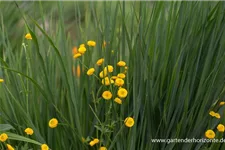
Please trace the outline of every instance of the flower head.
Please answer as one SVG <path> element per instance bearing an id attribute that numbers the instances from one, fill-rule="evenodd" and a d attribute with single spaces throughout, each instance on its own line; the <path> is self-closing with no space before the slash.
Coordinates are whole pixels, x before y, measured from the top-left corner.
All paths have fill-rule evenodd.
<path id="1" fill-rule="evenodd" d="M 110 77 L 104 77 L 106 78 L 102 79 L 102 84 L 107 86 L 111 84 L 112 83 L 114 83 L 114 81 L 110 79 L 108 78 Z"/>
<path id="2" fill-rule="evenodd" d="M 0 78 L 0 83 L 5 82 L 3 81 L 5 80 Z"/>
<path id="3" fill-rule="evenodd" d="M 99 74 L 100 78 L 103 78 L 107 76 L 107 72 L 105 72 L 101 71 Z"/>
<path id="4" fill-rule="evenodd" d="M 91 40 L 87 42 L 87 45 L 90 46 L 95 47 L 96 46 L 96 42 L 95 41 L 91 41 Z"/>
<path id="5" fill-rule="evenodd" d="M 104 72 L 113 72 L 113 66 L 109 65 L 108 66 L 104 68 Z"/>
<path id="6" fill-rule="evenodd" d="M 95 71 L 95 69 L 94 68 L 90 68 L 87 72 L 87 75 L 91 76 L 91 74 L 92 76 Z"/>
<path id="7" fill-rule="evenodd" d="M 50 128 L 54 128 L 57 127 L 58 123 L 58 120 L 56 118 L 52 118 L 49 122 L 49 126 Z"/>
<path id="8" fill-rule="evenodd" d="M 220 114 L 219 113 L 215 113 L 215 117 L 218 119 L 220 119 Z"/>
<path id="9" fill-rule="evenodd" d="M 216 113 L 214 111 L 210 111 L 209 114 L 210 115 L 214 117 Z"/>
<path id="10" fill-rule="evenodd" d="M 23 131 L 25 131 L 27 135 L 32 135 L 34 133 L 33 129 L 29 128 L 27 128 Z"/>
<path id="11" fill-rule="evenodd" d="M 115 81 L 115 85 L 118 86 L 123 86 L 124 84 L 124 80 L 120 78 L 117 78 Z"/>
<path id="12" fill-rule="evenodd" d="M 94 141 L 90 141 L 89 144 L 90 146 L 94 146 L 96 143 Z"/>
<path id="13" fill-rule="evenodd" d="M 127 117 L 124 121 L 125 125 L 128 127 L 132 127 L 134 124 L 134 119 L 131 117 Z"/>
<path id="14" fill-rule="evenodd" d="M 95 144 L 99 143 L 99 139 L 95 138 L 93 141 L 95 142 Z"/>
<path id="15" fill-rule="evenodd" d="M 117 77 L 122 78 L 122 79 L 126 77 L 127 76 L 123 73 L 119 73 L 117 76 Z"/>
<path id="16" fill-rule="evenodd" d="M 218 131 L 220 132 L 224 132 L 225 130 L 225 128 L 223 124 L 219 124 L 217 127 Z"/>
<path id="17" fill-rule="evenodd" d="M 85 47 L 85 44 L 80 44 L 79 47 Z"/>
<path id="18" fill-rule="evenodd" d="M 79 47 L 78 51 L 80 52 L 78 53 L 84 54 L 86 52 L 86 48 L 84 47 Z"/>
<path id="19" fill-rule="evenodd" d="M 27 33 L 25 36 L 26 39 L 31 40 L 32 40 L 32 37 L 30 33 Z"/>
<path id="20" fill-rule="evenodd" d="M 10 144 L 6 144 L 7 148 L 7 150 L 14 150 L 14 149 Z"/>
<path id="21" fill-rule="evenodd" d="M 8 135 L 6 133 L 2 133 L 1 135 L 0 133 L 0 140 L 1 142 L 5 142 L 8 138 Z"/>
<path id="22" fill-rule="evenodd" d="M 104 61 L 104 58 L 101 58 L 97 60 L 96 64 L 99 66 L 101 66 Z"/>
<path id="23" fill-rule="evenodd" d="M 126 64 L 124 61 L 119 61 L 117 64 L 117 66 L 123 67 L 127 65 Z"/>
<path id="24" fill-rule="evenodd" d="M 121 104 L 122 104 L 122 100 L 120 98 L 116 97 L 114 100 L 116 103 Z"/>
<path id="25" fill-rule="evenodd" d="M 47 144 L 42 144 L 41 146 L 41 150 L 49 150 L 49 148 Z"/>
<path id="26" fill-rule="evenodd" d="M 76 68 L 76 76 L 79 77 L 80 77 L 81 73 L 80 65 L 79 64 Z"/>
<path id="27" fill-rule="evenodd" d="M 210 139 L 213 139 L 215 136 L 215 132 L 212 130 L 208 130 L 205 132 L 205 136 Z"/>
<path id="28" fill-rule="evenodd" d="M 104 91 L 102 95 L 102 97 L 106 100 L 110 100 L 112 97 L 112 93 L 109 91 Z"/>
<path id="29" fill-rule="evenodd" d="M 109 79 L 115 80 L 119 77 L 116 76 L 113 76 Z"/>
<path id="30" fill-rule="evenodd" d="M 126 89 L 124 88 L 120 88 L 117 93 L 117 95 L 121 98 L 125 98 L 126 97 L 128 93 Z"/>
<path id="31" fill-rule="evenodd" d="M 77 53 L 72 57 L 77 58 L 81 56 L 81 53 Z"/>
<path id="32" fill-rule="evenodd" d="M 225 102 L 224 101 L 223 101 L 218 104 L 221 106 L 225 104 Z"/>
<path id="33" fill-rule="evenodd" d="M 107 150 L 107 148 L 103 146 L 98 149 L 100 150 Z"/>

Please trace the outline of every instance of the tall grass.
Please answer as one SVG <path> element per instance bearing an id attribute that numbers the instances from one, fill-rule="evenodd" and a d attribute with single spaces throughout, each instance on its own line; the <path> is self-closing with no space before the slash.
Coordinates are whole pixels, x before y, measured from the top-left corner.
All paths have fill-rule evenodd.
<path id="1" fill-rule="evenodd" d="M 4 79 L 4 83 L 0 83 L 0 132 L 9 132 L 9 143 L 19 150 L 32 148 L 40 150 L 40 144 L 47 143 L 52 150 L 69 149 L 97 149 L 100 145 L 92 147 L 87 144 L 91 138 L 100 138 L 101 144 L 110 149 L 122 150 L 181 149 L 224 149 L 224 143 L 154 143 L 150 140 L 157 138 L 166 139 L 205 138 L 205 131 L 212 128 L 216 133 L 216 139 L 224 136 L 216 130 L 217 123 L 225 123 L 223 106 L 219 106 L 219 102 L 225 100 L 225 50 L 225 36 L 224 32 L 225 24 L 225 2 L 220 2 L 107 2 L 41 2 L 0 2 L 1 25 L 0 30 L 0 58 L 1 62 L 0 77 Z M 102 68 L 95 65 L 96 61 L 103 56 L 105 60 L 104 65 L 110 64 L 115 66 L 118 61 L 122 60 L 126 61 L 128 68 L 125 81 L 128 95 L 121 106 L 113 105 L 111 113 L 107 114 L 110 104 L 100 98 L 104 88 L 94 76 L 87 76 L 86 72 L 88 68 L 95 67 L 97 77 Z M 93 48 L 88 48 L 84 56 L 78 59 L 73 59 L 72 48 L 88 41 L 93 39 L 98 44 Z M 127 116 L 132 116 L 136 122 L 132 128 L 125 127 L 123 121 Z M 48 121 L 52 118 L 58 118 L 60 125 L 54 129 L 48 128 Z M 211 109 L 220 113 L 221 119 L 214 119 L 208 114 Z M 29 137 L 23 132 L 26 127 L 34 128 L 34 135 Z M 81 67 L 81 76 L 77 76 L 72 68 Z M 27 40 L 23 37 L 29 32 L 32 36 L 32 40 Z M 110 123 L 107 128 L 101 126 L 108 118 Z M 106 48 L 102 47 L 103 40 L 107 42 Z M 118 68 L 114 68 L 115 72 L 123 71 Z M 4 148 L 4 144 L 0 142 L 0 149 Z M 51 9 L 51 5 L 55 5 L 57 9 Z"/>

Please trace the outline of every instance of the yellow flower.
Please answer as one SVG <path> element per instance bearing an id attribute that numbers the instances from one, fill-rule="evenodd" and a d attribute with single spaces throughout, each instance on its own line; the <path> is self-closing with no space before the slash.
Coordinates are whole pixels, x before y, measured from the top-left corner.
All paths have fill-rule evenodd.
<path id="1" fill-rule="evenodd" d="M 123 86 L 124 84 L 124 80 L 120 78 L 117 78 L 115 81 L 115 85 L 118 86 Z"/>
<path id="2" fill-rule="evenodd" d="M 96 42 L 94 41 L 88 41 L 87 44 L 88 46 L 92 46 L 92 47 L 96 46 Z"/>
<path id="3" fill-rule="evenodd" d="M 27 135 L 32 135 L 34 133 L 33 129 L 29 128 L 27 128 L 23 131 L 25 131 Z"/>
<path id="4" fill-rule="evenodd" d="M 57 127 L 58 123 L 58 120 L 56 118 L 52 118 L 49 122 L 49 126 L 50 128 L 54 128 Z"/>
<path id="5" fill-rule="evenodd" d="M 49 148 L 47 144 L 42 144 L 41 146 L 41 150 L 49 150 Z"/>
<path id="6" fill-rule="evenodd" d="M 115 80 L 119 77 L 116 76 L 113 76 L 109 79 Z"/>
<path id="7" fill-rule="evenodd" d="M 101 58 L 97 60 L 96 64 L 99 66 L 101 66 L 104 61 L 104 58 Z"/>
<path id="8" fill-rule="evenodd" d="M 127 76 L 123 73 L 119 73 L 117 76 L 117 77 L 122 78 L 122 79 L 126 77 Z"/>
<path id="9" fill-rule="evenodd" d="M 124 88 L 120 88 L 117 93 L 117 95 L 121 98 L 125 98 L 126 97 L 128 93 L 126 89 Z"/>
<path id="10" fill-rule="evenodd" d="M 31 40 L 32 40 L 32 37 L 30 33 L 27 33 L 25 36 L 26 39 Z"/>
<path id="11" fill-rule="evenodd" d="M 208 130 L 205 132 L 205 136 L 210 139 L 213 139 L 215 136 L 215 132 L 212 130 Z"/>
<path id="12" fill-rule="evenodd" d="M 100 78 L 105 78 L 103 77 L 107 76 L 107 72 L 104 72 L 104 75 L 102 70 L 99 74 Z"/>
<path id="13" fill-rule="evenodd" d="M 14 148 L 9 144 L 7 144 L 7 150 L 14 150 Z"/>
<path id="14" fill-rule="evenodd" d="M 220 132 L 224 132 L 225 130 L 225 128 L 223 124 L 219 124 L 217 127 L 218 131 Z"/>
<path id="15" fill-rule="evenodd" d="M 81 56 L 81 53 L 77 53 L 72 57 L 77 58 Z"/>
<path id="16" fill-rule="evenodd" d="M 96 143 L 94 141 L 90 141 L 89 144 L 90 146 L 94 146 Z"/>
<path id="17" fill-rule="evenodd" d="M 122 100 L 117 97 L 113 100 L 117 103 L 120 104 L 122 104 Z"/>
<path id="18" fill-rule="evenodd" d="M 210 115 L 214 117 L 216 113 L 214 111 L 210 111 L 209 114 Z"/>
<path id="19" fill-rule="evenodd" d="M 104 72 L 113 72 L 113 66 L 109 65 L 108 66 L 104 68 Z"/>
<path id="20" fill-rule="evenodd" d="M 117 64 L 117 66 L 123 67 L 127 65 L 126 64 L 124 61 L 119 61 Z"/>
<path id="21" fill-rule="evenodd" d="M 102 95 L 102 97 L 106 100 L 110 100 L 112 97 L 112 93 L 109 91 L 104 91 Z"/>
<path id="22" fill-rule="evenodd" d="M 4 79 L 0 79 L 0 83 L 4 82 Z"/>
<path id="23" fill-rule="evenodd" d="M 106 78 L 102 79 L 102 84 L 107 86 L 111 84 L 110 81 L 109 77 L 104 77 Z"/>
<path id="24" fill-rule="evenodd" d="M 125 66 L 125 70 L 128 70 L 128 68 L 129 67 Z"/>
<path id="25" fill-rule="evenodd" d="M 220 119 L 220 114 L 219 113 L 215 113 L 215 117 L 219 119 Z"/>
<path id="26" fill-rule="evenodd" d="M 95 69 L 94 68 L 90 68 L 87 72 L 87 75 L 91 76 L 91 74 L 92 76 L 95 71 Z"/>
<path id="27" fill-rule="evenodd" d="M 223 101 L 218 104 L 221 106 L 225 104 L 225 102 L 224 101 Z"/>
<path id="28" fill-rule="evenodd" d="M 95 138 L 93 141 L 95 142 L 95 144 L 99 143 L 99 139 Z"/>
<path id="29" fill-rule="evenodd" d="M 103 146 L 102 147 L 101 146 L 99 150 L 107 150 L 107 148 Z"/>
<path id="30" fill-rule="evenodd" d="M 124 121 L 125 125 L 128 127 L 132 127 L 134 124 L 134 119 L 131 117 L 127 117 Z"/>
<path id="31" fill-rule="evenodd" d="M 86 48 L 84 47 L 79 47 L 78 51 L 80 52 L 78 53 L 84 54 L 86 52 Z"/>
<path id="32" fill-rule="evenodd" d="M 5 142 L 8 138 L 8 135 L 6 133 L 2 133 L 1 135 L 0 133 L 0 140 L 1 142 Z"/>
<path id="33" fill-rule="evenodd" d="M 80 44 L 79 47 L 85 47 L 85 44 Z"/>

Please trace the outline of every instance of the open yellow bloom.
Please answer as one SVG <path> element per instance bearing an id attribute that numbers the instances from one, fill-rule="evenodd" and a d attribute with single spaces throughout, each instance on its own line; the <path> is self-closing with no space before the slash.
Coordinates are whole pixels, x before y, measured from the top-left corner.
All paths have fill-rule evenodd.
<path id="1" fill-rule="evenodd" d="M 7 146 L 7 150 L 14 150 L 14 148 L 9 144 L 5 145 Z"/>
<path id="2" fill-rule="evenodd" d="M 109 79 L 109 77 L 104 77 L 106 78 L 102 79 L 102 84 L 107 86 L 111 84 L 112 83 L 114 83 L 114 81 Z"/>
<path id="3" fill-rule="evenodd" d="M 215 113 L 215 117 L 218 119 L 220 119 L 220 114 L 219 113 Z"/>
<path id="4" fill-rule="evenodd" d="M 49 126 L 50 128 L 54 128 L 57 127 L 58 123 L 58 120 L 56 118 L 52 118 L 49 122 Z"/>
<path id="5" fill-rule="evenodd" d="M 90 146 L 94 146 L 96 143 L 94 141 L 90 141 L 89 144 Z"/>
<path id="6" fill-rule="evenodd" d="M 91 40 L 87 42 L 88 47 L 89 46 L 93 46 L 92 47 L 96 46 L 96 42 L 95 41 L 91 41 Z"/>
<path id="7" fill-rule="evenodd" d="M 103 146 L 98 149 L 100 150 L 107 150 L 107 148 Z"/>
<path id="8" fill-rule="evenodd" d="M 113 72 L 113 66 L 109 65 L 108 66 L 104 68 L 104 72 Z"/>
<path id="9" fill-rule="evenodd" d="M 116 76 L 113 76 L 109 79 L 115 80 L 119 77 Z"/>
<path id="10" fill-rule="evenodd" d="M 97 144 L 98 142 L 99 144 L 99 139 L 95 138 L 93 141 Z"/>
<path id="11" fill-rule="evenodd" d="M 95 71 L 95 69 L 94 68 L 90 68 L 87 72 L 87 75 L 91 76 L 91 74 L 92 76 Z"/>
<path id="12" fill-rule="evenodd" d="M 127 65 L 126 64 L 124 61 L 119 61 L 117 64 L 117 66 L 123 67 Z"/>
<path id="13" fill-rule="evenodd" d="M 205 136 L 210 139 L 213 139 L 215 136 L 215 132 L 212 130 L 208 130 L 205 132 Z"/>
<path id="14" fill-rule="evenodd" d="M 124 80 L 120 78 L 117 78 L 115 81 L 115 85 L 118 86 L 123 86 L 124 84 Z"/>
<path id="15" fill-rule="evenodd" d="M 8 138 L 8 135 L 6 133 L 2 133 L 1 135 L 0 133 L 0 140 L 1 142 L 5 142 Z"/>
<path id="16" fill-rule="evenodd" d="M 100 78 L 103 78 L 107 76 L 107 72 L 105 72 L 101 71 L 99 74 Z"/>
<path id="17" fill-rule="evenodd" d="M 81 53 L 76 53 L 73 57 L 73 58 L 77 58 L 81 56 Z"/>
<path id="18" fill-rule="evenodd" d="M 109 91 L 104 91 L 102 95 L 102 97 L 106 100 L 110 100 L 112 97 L 112 93 Z"/>
<path id="19" fill-rule="evenodd" d="M 117 93 L 117 95 L 121 98 L 125 98 L 126 97 L 128 93 L 126 89 L 124 88 L 120 88 Z"/>
<path id="20" fill-rule="evenodd" d="M 117 76 L 117 77 L 122 78 L 122 79 L 126 77 L 127 76 L 123 73 L 119 73 Z"/>
<path id="21" fill-rule="evenodd" d="M 0 79 L 0 83 L 4 82 L 4 79 Z"/>
<path id="22" fill-rule="evenodd" d="M 120 98 L 116 97 L 114 100 L 116 103 L 121 104 L 122 104 L 122 100 Z"/>
<path id="23" fill-rule="evenodd" d="M 41 150 L 49 150 L 49 148 L 47 144 L 42 144 L 41 146 Z"/>
<path id="24" fill-rule="evenodd" d="M 216 113 L 214 111 L 210 111 L 209 114 L 210 115 L 214 117 Z"/>
<path id="25" fill-rule="evenodd" d="M 104 60 L 104 58 L 101 58 L 97 60 L 96 64 L 99 66 L 101 66 L 103 64 Z"/>
<path id="26" fill-rule="evenodd" d="M 225 128 L 223 124 L 219 124 L 217 127 L 218 131 L 220 132 L 224 132 L 225 130 Z"/>
<path id="27" fill-rule="evenodd" d="M 32 37 L 30 33 L 27 33 L 25 36 L 26 39 L 31 40 L 32 40 Z"/>
<path id="28" fill-rule="evenodd" d="M 29 128 L 27 128 L 23 131 L 25 131 L 27 135 L 32 135 L 34 133 L 33 129 Z"/>
<path id="29" fill-rule="evenodd" d="M 221 106 L 225 104 L 225 102 L 224 101 L 223 101 L 218 104 Z"/>
<path id="30" fill-rule="evenodd" d="M 84 47 L 79 47 L 78 51 L 80 52 L 78 53 L 84 54 L 86 52 L 86 48 Z"/>
<path id="31" fill-rule="evenodd" d="M 128 127 L 132 127 L 134 124 L 134 119 L 131 117 L 127 117 L 124 121 L 125 125 Z"/>

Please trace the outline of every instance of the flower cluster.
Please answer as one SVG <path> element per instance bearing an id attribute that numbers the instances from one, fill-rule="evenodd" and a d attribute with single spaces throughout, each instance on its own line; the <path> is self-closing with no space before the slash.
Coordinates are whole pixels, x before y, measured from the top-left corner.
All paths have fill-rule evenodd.
<path id="1" fill-rule="evenodd" d="M 205 137 L 211 139 L 215 138 L 216 134 L 212 129 L 208 129 L 205 133 Z M 222 118 L 221 117 L 220 114 L 213 111 L 211 111 L 210 110 L 209 115 L 218 119 Z M 223 124 L 219 123 L 217 126 L 218 133 L 219 132 L 224 132 L 225 130 L 225 126 Z M 219 106 L 223 106 L 225 103 L 224 101 L 223 101 L 219 103 Z"/>

